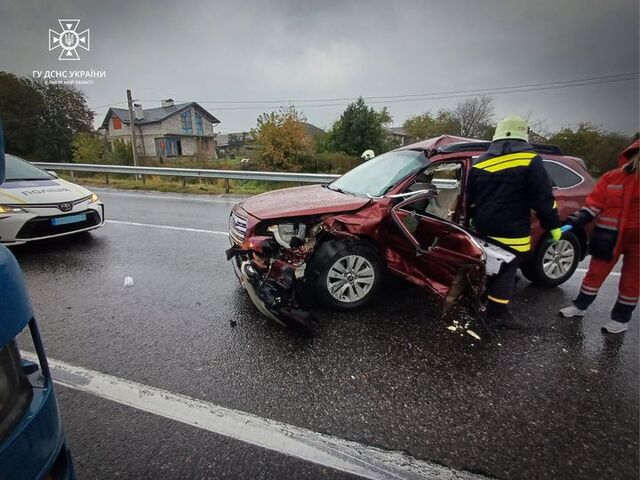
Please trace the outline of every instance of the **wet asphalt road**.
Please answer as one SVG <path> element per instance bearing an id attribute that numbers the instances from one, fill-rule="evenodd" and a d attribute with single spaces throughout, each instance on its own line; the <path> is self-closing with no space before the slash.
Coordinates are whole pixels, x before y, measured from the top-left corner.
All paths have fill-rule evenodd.
<path id="1" fill-rule="evenodd" d="M 514 313 L 530 325 L 526 332 L 501 332 L 493 343 L 482 343 L 445 329 L 461 311 L 442 319 L 429 299 L 414 287 L 392 280 L 375 306 L 356 314 L 318 312 L 322 330 L 313 340 L 303 339 L 263 319 L 238 285 L 224 254 L 229 242 L 223 235 L 111 223 L 89 236 L 12 249 L 23 267 L 49 356 L 68 363 L 368 445 L 407 452 L 417 458 L 498 478 L 593 478 L 624 479 L 638 477 L 638 313 L 625 336 L 605 336 L 599 331 L 615 298 L 618 277 L 609 278 L 584 321 L 561 320 L 555 313 L 577 293 L 582 272 L 558 289 L 546 290 L 531 287 L 525 279 L 518 283 Z M 348 478 L 347 474 L 264 450 L 71 389 L 58 387 L 63 421 L 81 478 L 333 478 Z M 108 218 L 113 220 L 219 231 L 227 230 L 227 216 L 234 199 L 124 192 L 98 191 L 106 205 Z M 134 287 L 123 288 L 124 276 L 133 276 Z"/>

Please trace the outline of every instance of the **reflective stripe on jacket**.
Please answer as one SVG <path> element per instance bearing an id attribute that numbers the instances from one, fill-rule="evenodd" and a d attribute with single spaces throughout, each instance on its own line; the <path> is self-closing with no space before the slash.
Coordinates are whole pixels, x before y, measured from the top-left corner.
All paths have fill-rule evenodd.
<path id="1" fill-rule="evenodd" d="M 576 224 L 582 226 L 596 219 L 595 228 L 590 243 L 590 249 L 593 256 L 606 260 L 614 257 L 620 247 L 622 236 L 628 221 L 632 215 L 638 216 L 638 211 L 631 212 L 631 206 L 634 196 L 638 197 L 638 173 L 628 173 L 624 168 L 628 160 L 640 148 L 640 139 L 631 144 L 619 157 L 618 162 L 619 168 L 609 171 L 602 176 L 580 210 L 572 215 Z"/>

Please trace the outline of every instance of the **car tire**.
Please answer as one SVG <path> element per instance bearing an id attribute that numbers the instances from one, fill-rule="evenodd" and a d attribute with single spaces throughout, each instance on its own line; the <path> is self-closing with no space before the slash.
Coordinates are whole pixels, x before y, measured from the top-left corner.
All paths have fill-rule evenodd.
<path id="1" fill-rule="evenodd" d="M 567 281 L 574 273 L 577 267 L 581 257 L 581 244 L 576 235 L 570 232 L 565 232 L 558 242 L 550 242 L 543 239 L 531 258 L 521 267 L 522 274 L 535 285 L 545 287 L 555 287 Z"/>
<path id="2" fill-rule="evenodd" d="M 374 299 L 383 281 L 384 271 L 383 265 L 377 250 L 363 241 L 348 241 L 330 240 L 321 244 L 315 253 L 311 267 L 313 278 L 310 284 L 314 291 L 315 297 L 319 304 L 326 308 L 334 310 L 354 310 L 364 306 Z"/>

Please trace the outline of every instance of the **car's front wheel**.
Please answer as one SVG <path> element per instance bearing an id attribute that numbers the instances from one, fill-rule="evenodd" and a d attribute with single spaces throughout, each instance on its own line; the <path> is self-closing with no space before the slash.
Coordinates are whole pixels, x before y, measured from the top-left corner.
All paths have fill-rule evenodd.
<path id="1" fill-rule="evenodd" d="M 532 257 L 521 269 L 524 276 L 534 284 L 547 287 L 551 287 L 559 285 L 563 283 L 571 277 L 577 268 L 581 255 L 581 246 L 577 237 L 572 232 L 565 232 L 559 241 L 555 242 L 542 241 Z"/>
<path id="2" fill-rule="evenodd" d="M 312 267 L 315 277 L 314 286 L 317 299 L 325 307 L 338 310 L 352 310 L 362 307 L 371 301 L 382 282 L 383 272 L 382 263 L 376 250 L 363 242 L 350 242 L 331 240 L 322 244 L 315 253 Z"/>

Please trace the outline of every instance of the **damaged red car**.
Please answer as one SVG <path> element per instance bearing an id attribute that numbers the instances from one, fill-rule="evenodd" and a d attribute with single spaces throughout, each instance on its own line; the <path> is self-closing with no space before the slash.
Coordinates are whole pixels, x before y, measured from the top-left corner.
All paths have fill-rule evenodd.
<path id="1" fill-rule="evenodd" d="M 470 229 L 465 189 L 473 160 L 488 148 L 490 143 L 449 136 L 443 136 L 403 147 L 376 157 L 360 165 L 329 184 L 289 188 L 257 195 L 235 205 L 231 211 L 229 236 L 232 246 L 227 252 L 241 283 L 261 312 L 283 325 L 309 325 L 312 320 L 303 307 L 313 298 L 327 308 L 345 310 L 361 308 L 375 298 L 387 274 L 400 276 L 439 298 L 445 310 L 464 295 L 475 309 L 482 312 L 486 277 L 498 273 L 503 263 L 511 261 L 515 252 Z M 586 253 L 587 234 L 579 230 L 564 233 L 560 242 L 549 242 L 533 214 L 533 252 L 522 268 L 523 275 L 532 282 L 546 286 L 556 286 L 569 279 Z M 581 159 L 564 156 L 556 146 L 533 145 L 543 160 L 552 183 L 562 221 L 581 206 L 594 184 Z"/>

